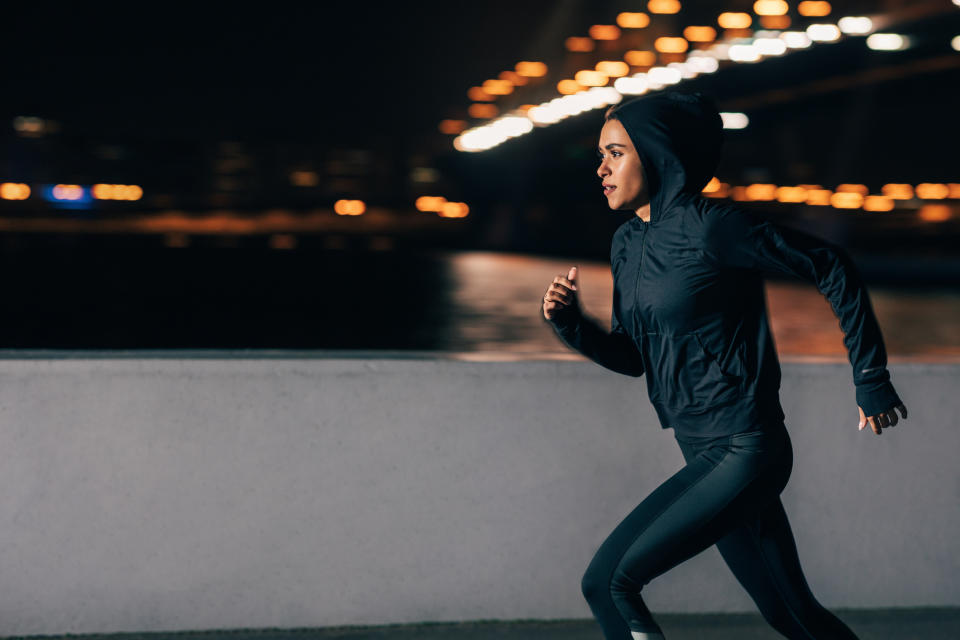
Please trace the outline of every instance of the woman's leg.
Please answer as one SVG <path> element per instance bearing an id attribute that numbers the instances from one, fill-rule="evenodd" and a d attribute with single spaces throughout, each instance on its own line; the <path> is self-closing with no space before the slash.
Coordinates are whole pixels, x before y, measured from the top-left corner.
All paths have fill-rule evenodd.
<path id="1" fill-rule="evenodd" d="M 856 636 L 847 626 L 818 602 L 810 590 L 801 569 L 794 538 L 781 499 L 777 499 L 759 511 L 754 519 L 724 537 L 716 544 L 724 559 L 738 580 L 751 596 L 769 624 L 790 640 L 855 640 Z"/>
<path id="2" fill-rule="evenodd" d="M 681 444 L 687 464 L 657 488 L 621 522 L 599 548 L 583 577 L 582 591 L 607 640 L 632 640 L 631 632 L 657 634 L 662 632 L 641 598 L 641 590 L 649 581 L 712 545 L 755 513 L 758 504 L 765 504 L 778 496 L 786 481 L 776 462 L 783 456 L 784 439 L 774 433 L 762 433 L 758 435 L 740 434 L 697 448 Z"/>

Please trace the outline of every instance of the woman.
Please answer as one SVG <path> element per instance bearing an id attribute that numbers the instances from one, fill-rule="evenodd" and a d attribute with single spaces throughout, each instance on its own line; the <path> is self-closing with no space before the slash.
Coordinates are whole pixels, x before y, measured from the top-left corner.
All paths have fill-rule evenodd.
<path id="1" fill-rule="evenodd" d="M 890 382 L 884 345 L 865 287 L 846 253 L 833 244 L 754 216 L 734 204 L 705 198 L 700 194 L 718 164 L 723 135 L 721 117 L 711 100 L 703 95 L 660 92 L 609 108 L 600 136 L 598 173 L 610 208 L 636 212 L 612 235 L 613 308 L 610 334 L 579 309 L 576 266 L 556 277 L 543 298 L 543 315 L 566 344 L 608 369 L 631 376 L 646 375 L 648 394 L 663 428 L 672 428 L 687 465 L 654 490 L 615 529 L 598 550 L 583 577 L 582 590 L 607 640 L 664 638 L 640 592 L 649 581 L 714 544 L 769 623 L 788 639 L 855 639 L 851 629 L 819 604 L 806 584 L 780 495 L 792 471 L 792 449 L 779 399 L 780 368 L 766 315 L 763 272 L 791 274 L 810 280 L 828 299 L 839 320 L 852 364 L 861 429 L 868 423 L 876 435 L 898 423 L 897 408 L 905 419 L 908 413 Z"/>

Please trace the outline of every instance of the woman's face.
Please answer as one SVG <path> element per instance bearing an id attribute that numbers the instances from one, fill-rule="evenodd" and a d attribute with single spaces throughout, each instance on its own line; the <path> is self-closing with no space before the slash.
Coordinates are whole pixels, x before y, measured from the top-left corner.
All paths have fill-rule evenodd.
<path id="1" fill-rule="evenodd" d="M 636 210 L 650 202 L 639 156 L 623 124 L 618 119 L 611 119 L 606 121 L 601 130 L 598 151 L 600 165 L 597 172 L 604 186 L 603 192 L 607 198 L 609 207 L 615 210 Z"/>

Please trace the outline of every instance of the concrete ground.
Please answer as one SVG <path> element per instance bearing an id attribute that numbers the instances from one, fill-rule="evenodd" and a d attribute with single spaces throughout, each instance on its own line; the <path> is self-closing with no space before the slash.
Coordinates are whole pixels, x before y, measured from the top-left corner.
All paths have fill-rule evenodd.
<path id="1" fill-rule="evenodd" d="M 356 640 L 509 640 L 603 640 L 599 627 L 590 619 L 550 621 L 488 621 L 323 628 L 210 630 L 204 631 L 92 634 L 49 636 L 12 636 L 8 637 L 81 640 L 166 640 L 302 640 L 306 638 Z M 960 640 L 960 608 L 924 608 L 918 609 L 847 610 L 833 610 L 862 640 Z M 661 614 L 657 616 L 668 640 L 775 640 L 783 638 L 768 626 L 758 614 Z"/>

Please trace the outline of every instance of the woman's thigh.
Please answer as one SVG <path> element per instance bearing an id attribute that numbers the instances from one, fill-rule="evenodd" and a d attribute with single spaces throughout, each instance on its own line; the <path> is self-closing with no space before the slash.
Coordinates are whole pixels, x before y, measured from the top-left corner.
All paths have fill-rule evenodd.
<path id="1" fill-rule="evenodd" d="M 747 436 L 722 440 L 710 446 L 694 449 L 682 444 L 687 464 L 653 491 L 619 524 L 600 547 L 588 572 L 596 577 L 605 574 L 616 589 L 638 591 L 650 580 L 710 546 L 739 525 L 761 506 L 776 498 L 782 488 L 777 469 L 783 450 L 769 438 Z"/>

